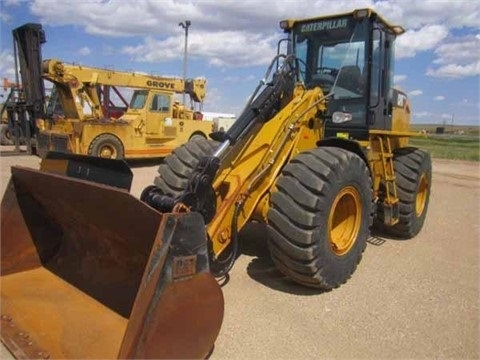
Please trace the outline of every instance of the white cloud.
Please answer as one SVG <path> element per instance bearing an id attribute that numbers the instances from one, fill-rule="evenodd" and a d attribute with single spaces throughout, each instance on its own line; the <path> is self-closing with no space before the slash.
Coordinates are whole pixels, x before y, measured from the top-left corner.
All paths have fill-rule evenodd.
<path id="1" fill-rule="evenodd" d="M 414 57 L 419 52 L 433 49 L 443 40 L 447 37 L 448 31 L 446 27 L 442 25 L 427 25 L 417 30 L 411 30 L 402 35 L 397 39 L 396 46 L 396 54 L 397 58 Z"/>
<path id="2" fill-rule="evenodd" d="M 6 23 L 10 23 L 11 19 L 11 16 L 5 12 L 4 11 L 0 11 L 0 21 Z"/>
<path id="3" fill-rule="evenodd" d="M 278 21 L 284 18 L 310 17 L 314 14 L 323 14 L 340 12 L 362 7 L 374 7 L 394 23 L 399 23 L 412 29 L 398 39 L 397 48 L 397 58 L 412 57 L 419 52 L 435 49 L 448 34 L 448 27 L 476 26 L 478 7 L 473 2 L 460 0 L 449 2 L 444 6 L 438 6 L 438 0 L 425 0 L 413 7 L 406 7 L 401 0 L 340 0 L 336 1 L 320 0 L 313 2 L 309 0 L 262 2 L 254 0 L 224 0 L 220 2 L 216 0 L 189 1 L 173 0 L 149 1 L 91 0 L 82 2 L 57 0 L 33 0 L 30 5 L 31 11 L 46 23 L 53 25 L 73 24 L 83 27 L 88 33 L 106 36 L 143 36 L 143 41 L 137 45 L 123 48 L 123 52 L 130 55 L 133 60 L 148 62 L 166 61 L 181 58 L 183 53 L 183 29 L 178 26 L 178 22 L 191 19 L 189 56 L 205 58 L 210 65 L 218 67 L 246 66 L 267 64 L 275 52 L 275 43 L 279 36 Z M 438 74 L 443 74 L 444 69 L 437 69 Z M 400 76 L 396 81 L 403 81 Z M 19 0 L 8 0 L 14 2 Z"/>
<path id="4" fill-rule="evenodd" d="M 463 37 L 453 37 L 448 39 L 448 41 L 439 46 L 435 51 L 437 57 L 433 62 L 432 66 L 427 69 L 427 75 L 435 77 L 454 78 L 460 78 L 480 75 L 480 60 L 476 49 L 480 48 L 480 35 L 468 35 Z"/>
<path id="5" fill-rule="evenodd" d="M 425 51 L 438 50 L 437 67 L 429 70 L 430 76 L 462 76 L 469 70 L 476 69 L 471 63 L 454 61 L 460 52 L 443 52 L 442 47 L 453 29 L 480 28 L 478 2 L 471 0 L 423 0 L 407 7 L 404 0 L 295 0 L 271 1 L 239 0 L 138 0 L 134 1 L 112 0 L 67 1 L 63 0 L 32 0 L 29 4 L 32 14 L 38 16 L 41 22 L 52 26 L 63 25 L 73 25 L 81 27 L 88 33 L 103 36 L 127 37 L 138 36 L 144 39 L 137 45 L 122 49 L 135 60 L 147 62 L 177 59 L 182 56 L 183 30 L 178 24 L 187 19 L 193 21 L 190 30 L 191 55 L 201 57 L 214 66 L 247 66 L 267 63 L 275 52 L 275 42 L 281 33 L 278 27 L 278 21 L 287 18 L 298 18 L 349 11 L 355 8 L 373 7 L 392 23 L 404 26 L 408 31 L 397 40 L 397 58 L 408 58 Z M 5 0 L 14 5 L 20 0 Z M 470 51 L 470 56 L 475 55 L 476 51 Z"/>
<path id="6" fill-rule="evenodd" d="M 445 100 L 445 96 L 440 95 L 433 98 L 435 99 L 433 100 L 437 101 L 441 101 Z"/>
<path id="7" fill-rule="evenodd" d="M 408 94 L 413 97 L 414 96 L 418 96 L 423 94 L 423 91 L 421 90 L 417 90 L 419 89 L 411 91 Z"/>
<path id="8" fill-rule="evenodd" d="M 71 24 L 83 27 L 87 33 L 104 36 L 140 36 L 144 39 L 138 45 L 125 47 L 123 51 L 137 61 L 154 62 L 177 59 L 183 56 L 183 48 L 184 30 L 177 25 L 186 19 L 191 20 L 192 24 L 189 31 L 189 55 L 205 58 L 210 65 L 220 67 L 263 65 L 269 62 L 276 52 L 276 42 L 282 33 L 278 25 L 280 20 L 287 18 L 309 17 L 313 14 L 330 13 L 349 11 L 356 7 L 373 6 L 372 0 L 344 0 L 332 1 L 320 0 L 313 3 L 308 0 L 272 2 L 268 1 L 246 0 L 241 1 L 231 0 L 211 0 L 193 1 L 171 0 L 151 1 L 147 0 L 127 1 L 114 0 L 108 1 L 97 0 L 81 1 L 45 0 L 33 0 L 30 5 L 31 12 L 40 17 L 41 22 L 54 26 Z"/>
<path id="9" fill-rule="evenodd" d="M 136 61 L 154 62 L 158 60 L 168 61 L 183 56 L 183 48 L 180 41 L 170 38 L 166 40 L 157 40 L 151 36 L 145 38 L 143 44 L 135 46 L 128 46 L 123 48 L 122 52 L 131 56 Z"/>
<path id="10" fill-rule="evenodd" d="M 188 56 L 208 58 L 209 64 L 220 67 L 227 66 L 231 67 L 259 65 L 268 63 L 272 58 L 275 51 L 275 47 L 277 40 L 277 36 L 272 36 L 266 37 L 260 34 L 233 32 L 219 32 L 210 34 L 193 34 L 189 36 L 188 45 Z M 121 51 L 132 56 L 133 60 L 148 62 L 160 62 L 183 58 L 184 51 L 183 34 L 176 37 L 170 37 L 164 40 L 158 40 L 152 37 L 145 38 L 144 43 L 137 46 L 132 46 L 126 47 Z M 255 47 L 251 48 L 250 43 L 255 43 Z M 250 47 L 249 51 L 244 50 Z"/>
<path id="11" fill-rule="evenodd" d="M 0 52 L 0 73 L 2 77 L 6 77 L 11 81 L 13 81 L 15 76 L 15 72 L 14 59 L 13 55 L 8 51 L 4 50 Z"/>
<path id="12" fill-rule="evenodd" d="M 140 34 L 151 34 L 156 35 L 176 33 L 179 22 L 188 19 L 192 21 L 192 25 L 200 30 L 259 30 L 263 32 L 272 30 L 272 26 L 276 27 L 279 20 L 286 18 L 298 18 L 349 11 L 355 8 L 371 7 L 376 9 L 393 23 L 397 23 L 411 29 L 418 29 L 429 24 L 443 24 L 448 27 L 459 28 L 466 26 L 478 28 L 479 8 L 474 0 L 425 0 L 412 6 L 405 6 L 404 0 L 322 0 L 272 1 L 242 0 L 203 0 L 199 1 L 185 0 L 138 0 L 134 1 L 112 0 L 65 1 L 61 0 L 32 0 L 30 6 L 32 13 L 51 25 L 73 24 L 84 26 L 87 32 L 112 36 Z M 21 0 L 3 0 L 16 3 Z"/>
<path id="13" fill-rule="evenodd" d="M 394 83 L 397 84 L 405 80 L 406 80 L 407 76 L 406 75 L 402 75 L 398 74 L 400 75 L 394 75 Z"/>
<path id="14" fill-rule="evenodd" d="M 409 29 L 417 29 L 431 23 L 443 24 L 450 28 L 474 27 L 478 28 L 480 24 L 478 21 L 480 9 L 476 1 L 468 0 L 423 0 L 420 2 L 415 2 L 415 6 L 405 6 L 404 0 L 384 0 L 376 2 L 375 7 L 380 13 L 388 15 L 391 22 L 398 23 Z"/>
<path id="15" fill-rule="evenodd" d="M 0 70 L 1 82 L 3 85 L 3 78 L 6 78 L 10 83 L 15 83 L 15 73 L 14 58 L 12 54 L 6 50 L 0 51 Z M 5 96 L 9 90 L 5 91 L 2 84 L 0 88 L 0 95 Z"/>
<path id="16" fill-rule="evenodd" d="M 398 23 L 410 29 L 418 29 L 426 25 L 435 23 L 454 28 L 469 27 L 479 27 L 479 8 L 475 0 L 424 0 L 412 6 L 405 6 L 404 0 L 325 0 L 269 1 L 245 0 L 241 1 L 233 0 L 159 0 L 155 1 L 143 0 L 130 1 L 118 0 L 100 0 L 76 1 L 52 0 L 32 0 L 30 5 L 32 12 L 51 24 L 77 24 L 85 27 L 88 32 L 114 36 L 120 34 L 173 34 L 179 22 L 189 18 L 200 30 L 209 30 L 221 28 L 224 30 L 261 29 L 262 32 L 278 24 L 278 21 L 284 18 L 298 18 L 349 11 L 355 8 L 371 7 L 376 9 L 393 23 Z M 17 3 L 21 0 L 3 0 L 10 3 Z"/>
<path id="17" fill-rule="evenodd" d="M 466 65 L 450 64 L 434 69 L 428 68 L 426 74 L 433 77 L 448 78 L 461 78 L 471 76 L 476 76 L 480 75 L 480 60 L 474 63 Z"/>
<path id="18" fill-rule="evenodd" d="M 233 0 L 203 0 L 199 1 L 183 0 L 145 0 L 127 1 L 119 0 L 103 1 L 99 0 L 79 1 L 49 0 L 32 0 L 30 7 L 33 14 L 39 16 L 43 22 L 55 25 L 73 24 L 83 26 L 88 33 L 113 36 L 144 35 L 169 35 L 177 33 L 179 29 L 178 23 L 187 19 L 192 20 L 192 31 L 195 27 L 200 31 L 230 30 L 241 31 L 247 29 L 251 31 L 262 32 L 277 30 L 279 21 L 285 18 L 309 17 L 315 14 L 344 12 L 360 7 L 373 7 L 373 0 L 338 0 L 334 2 L 327 0 L 318 0 L 314 2 L 310 0 L 286 1 L 273 2 L 269 1 L 245 0 L 241 1 Z"/>
<path id="19" fill-rule="evenodd" d="M 90 54 L 91 53 L 91 49 L 88 47 L 81 47 L 83 48 L 79 49 L 78 54 L 82 56 L 85 56 Z"/>
<path id="20" fill-rule="evenodd" d="M 478 36 L 470 35 L 462 37 L 456 37 L 448 39 L 448 41 L 439 46 L 435 51 L 435 54 L 439 57 L 433 62 L 437 64 L 460 63 L 471 63 L 479 58 L 478 50 L 480 47 L 480 33 Z"/>

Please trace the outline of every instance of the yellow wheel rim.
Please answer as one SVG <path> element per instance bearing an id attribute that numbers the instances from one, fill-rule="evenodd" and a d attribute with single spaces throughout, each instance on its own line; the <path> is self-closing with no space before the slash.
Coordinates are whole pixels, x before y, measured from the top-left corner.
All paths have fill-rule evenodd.
<path id="1" fill-rule="evenodd" d="M 423 214 L 425 207 L 428 195 L 428 181 L 427 177 L 425 173 L 423 173 L 420 179 L 418 191 L 416 197 L 415 206 L 416 216 L 419 217 Z"/>
<path id="2" fill-rule="evenodd" d="M 329 238 L 331 249 L 335 254 L 340 256 L 348 253 L 353 246 L 358 235 L 361 224 L 362 215 L 361 202 L 361 197 L 357 189 L 352 186 L 349 186 L 342 189 L 335 198 L 330 213 L 328 223 Z"/>
<path id="3" fill-rule="evenodd" d="M 116 154 L 117 155 L 115 150 L 114 147 L 107 145 L 105 145 L 100 149 L 99 156 L 103 158 L 108 158 L 113 159 L 111 158 L 116 158 Z"/>

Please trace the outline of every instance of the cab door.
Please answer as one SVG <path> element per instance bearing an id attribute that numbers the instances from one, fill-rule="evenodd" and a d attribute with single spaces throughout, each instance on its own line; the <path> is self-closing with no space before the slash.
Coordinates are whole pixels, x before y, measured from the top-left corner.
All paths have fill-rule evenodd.
<path id="1" fill-rule="evenodd" d="M 172 119 L 172 102 L 173 98 L 172 94 L 167 93 L 155 92 L 151 92 L 150 96 L 150 100 L 148 104 L 145 121 L 146 125 L 146 136 L 161 136 L 164 131 L 164 126 L 168 119 Z"/>
<path id="2" fill-rule="evenodd" d="M 393 85 L 394 63 L 394 35 L 390 34 L 378 25 L 372 30 L 372 41 L 370 77 L 369 110 L 369 115 L 368 122 L 371 129 L 388 130 L 392 128 L 391 90 Z"/>

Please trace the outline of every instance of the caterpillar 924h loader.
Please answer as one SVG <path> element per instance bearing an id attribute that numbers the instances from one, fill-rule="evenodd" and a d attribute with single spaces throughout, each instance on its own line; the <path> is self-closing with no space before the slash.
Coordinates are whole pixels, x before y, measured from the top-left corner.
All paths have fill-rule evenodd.
<path id="1" fill-rule="evenodd" d="M 162 164 L 152 186 L 145 188 L 139 201 L 127 193 L 132 175 L 121 161 L 51 153 L 42 162 L 40 171 L 13 166 L 10 185 L 2 203 L 2 340 L 16 356 L 32 356 L 32 346 L 44 355 L 47 350 L 52 357 L 75 358 L 139 357 L 144 358 L 205 357 L 211 349 L 222 323 L 223 297 L 215 278 L 229 272 L 237 256 L 239 232 L 248 221 L 261 221 L 268 227 L 271 256 L 280 271 L 299 283 L 325 290 L 336 288 L 348 280 L 360 261 L 371 229 L 377 227 L 397 237 L 410 239 L 420 231 L 426 216 L 431 182 L 431 162 L 427 153 L 408 146 L 410 106 L 405 93 L 392 88 L 394 39 L 405 30 L 387 22 L 371 9 L 360 9 L 349 13 L 303 20 L 281 21 L 281 27 L 288 34 L 287 53 L 277 55 L 237 121 L 227 132 L 211 134 L 212 141 L 197 137 L 175 150 Z"/>

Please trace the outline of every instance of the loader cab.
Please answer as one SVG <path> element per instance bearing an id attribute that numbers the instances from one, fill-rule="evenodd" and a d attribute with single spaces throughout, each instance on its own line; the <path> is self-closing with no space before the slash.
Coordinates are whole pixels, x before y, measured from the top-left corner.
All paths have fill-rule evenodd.
<path id="1" fill-rule="evenodd" d="M 297 57 L 298 78 L 309 88 L 320 87 L 325 95 L 329 95 L 327 102 L 327 111 L 325 118 L 325 137 L 339 137 L 366 141 L 369 129 L 388 130 L 392 128 L 392 106 L 391 102 L 393 81 L 394 39 L 405 31 L 400 27 L 390 25 L 371 9 L 361 9 L 347 14 L 296 21 L 288 20 L 281 22 L 281 28 L 290 33 L 291 45 L 290 51 Z"/>

